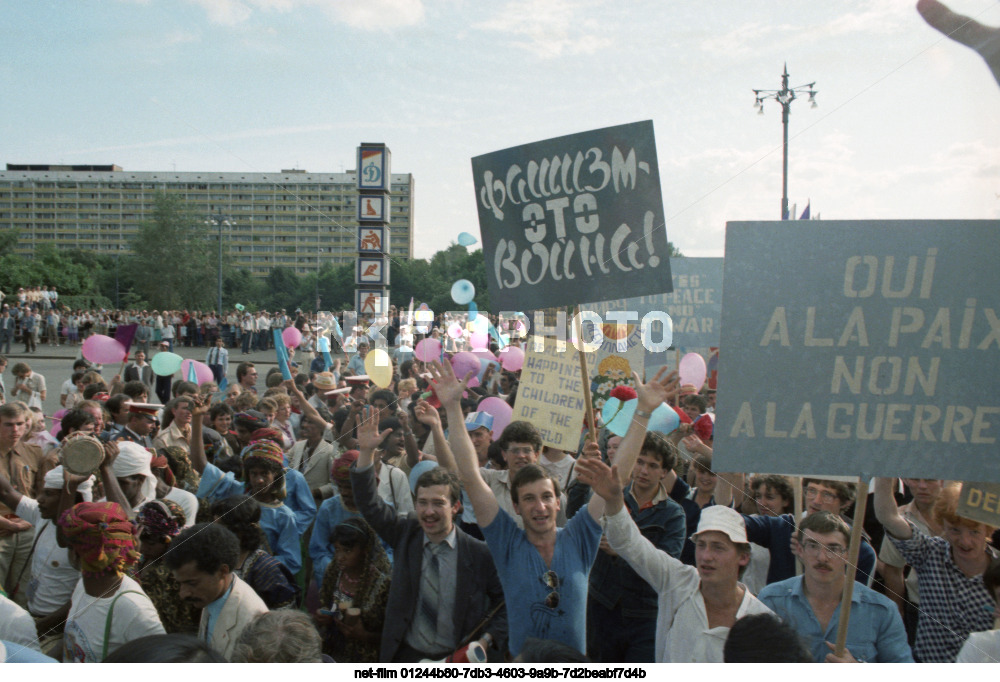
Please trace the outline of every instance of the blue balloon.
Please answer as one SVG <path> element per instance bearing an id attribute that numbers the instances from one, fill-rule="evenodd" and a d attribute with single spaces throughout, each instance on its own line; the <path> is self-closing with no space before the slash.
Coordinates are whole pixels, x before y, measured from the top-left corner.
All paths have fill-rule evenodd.
<path id="1" fill-rule="evenodd" d="M 614 434 L 623 437 L 626 433 L 633 418 L 638 403 L 637 399 L 631 399 L 623 404 L 618 398 L 612 397 L 607 399 L 602 410 L 602 418 L 606 428 Z"/>
<path id="2" fill-rule="evenodd" d="M 461 279 L 455 282 L 451 289 L 451 297 L 458 305 L 466 305 L 474 299 L 475 295 L 475 289 L 473 284 L 469 280 Z"/>
<path id="3" fill-rule="evenodd" d="M 457 241 L 459 245 L 464 246 L 471 246 L 479 242 L 474 236 L 467 232 L 463 232 L 458 235 Z"/>
<path id="4" fill-rule="evenodd" d="M 478 310 L 476 303 L 470 300 L 469 305 L 468 322 L 475 322 L 477 318 L 477 314 Z"/>
<path id="5" fill-rule="evenodd" d="M 654 410 L 649 420 L 648 427 L 648 431 L 654 431 L 665 435 L 670 433 L 677 429 L 680 423 L 680 418 L 676 411 L 672 408 L 664 403 Z"/>

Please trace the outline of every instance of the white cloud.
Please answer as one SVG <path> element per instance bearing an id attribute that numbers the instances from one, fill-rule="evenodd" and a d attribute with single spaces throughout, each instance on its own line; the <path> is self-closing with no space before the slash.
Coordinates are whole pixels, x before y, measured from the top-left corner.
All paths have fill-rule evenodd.
<path id="1" fill-rule="evenodd" d="M 593 19 L 587 19 L 582 16 L 590 7 L 590 3 L 571 2 L 567 0 L 512 0 L 502 6 L 489 20 L 473 25 L 477 29 L 517 37 L 511 42 L 513 46 L 524 49 L 542 58 L 549 58 L 577 54 L 590 54 L 612 45 L 612 41 L 601 33 L 600 23 Z"/>
<path id="2" fill-rule="evenodd" d="M 345 24 L 353 28 L 364 30 L 385 30 L 419 24 L 425 19 L 423 0 L 189 0 L 202 8 L 206 13 L 210 22 L 230 26 L 246 22 L 256 11 L 282 13 L 292 13 L 304 10 L 318 9 L 335 23 Z"/>

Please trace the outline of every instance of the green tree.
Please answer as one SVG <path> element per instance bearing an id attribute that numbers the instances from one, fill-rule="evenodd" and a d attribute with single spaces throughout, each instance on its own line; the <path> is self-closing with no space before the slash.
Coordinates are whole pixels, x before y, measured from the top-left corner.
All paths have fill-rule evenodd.
<path id="1" fill-rule="evenodd" d="M 171 309 L 187 308 L 206 309 L 214 308 L 216 299 L 217 251 L 213 249 L 215 232 L 207 229 L 202 219 L 186 206 L 180 197 L 158 192 L 155 197 L 152 218 L 142 225 L 132 244 L 133 254 L 122 261 L 122 267 L 133 280 L 135 290 L 152 308 Z"/>

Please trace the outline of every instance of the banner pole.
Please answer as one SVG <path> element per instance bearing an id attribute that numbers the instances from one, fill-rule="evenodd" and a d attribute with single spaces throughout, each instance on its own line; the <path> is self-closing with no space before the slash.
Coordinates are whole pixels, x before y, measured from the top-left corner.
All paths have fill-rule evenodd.
<path id="1" fill-rule="evenodd" d="M 848 568 L 841 603 L 838 630 L 835 648 L 835 655 L 839 657 L 844 655 L 848 631 L 851 603 L 855 581 L 855 576 L 867 503 L 869 476 L 862 474 L 859 478 L 853 523 L 848 555 Z"/>
<path id="2" fill-rule="evenodd" d="M 581 369 L 581 377 L 585 403 L 587 422 L 589 431 L 588 435 L 592 442 L 598 443 L 598 431 L 596 425 L 591 393 L 590 386 L 590 381 L 586 357 L 585 353 L 582 349 L 583 343 L 580 325 L 581 313 L 581 308 L 577 306 L 577 312 L 573 319 L 573 326 L 576 339 L 580 346 L 578 347 L 574 344 L 578 352 Z"/>
<path id="3" fill-rule="evenodd" d="M 793 490 L 793 523 L 797 532 L 798 525 L 802 517 L 803 505 L 802 477 L 794 476 L 790 477 Z M 801 562 L 795 561 L 796 575 L 802 575 L 803 567 Z"/>

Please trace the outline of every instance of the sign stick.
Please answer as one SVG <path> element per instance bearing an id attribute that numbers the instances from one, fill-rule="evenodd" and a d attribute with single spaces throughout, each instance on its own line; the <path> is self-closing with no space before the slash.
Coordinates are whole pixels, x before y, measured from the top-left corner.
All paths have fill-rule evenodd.
<path id="1" fill-rule="evenodd" d="M 578 353 L 581 367 L 581 375 L 586 411 L 587 421 L 589 430 L 588 435 L 592 442 L 598 443 L 598 431 L 596 425 L 591 393 L 590 386 L 590 381 L 585 353 L 580 349 Z M 582 335 L 580 326 L 581 310 L 578 305 L 576 314 L 573 319 L 574 323 L 574 331 L 578 342 L 582 346 Z"/>
<path id="2" fill-rule="evenodd" d="M 793 490 L 793 522 L 797 528 L 798 524 L 802 518 L 803 504 L 802 477 L 789 477 L 791 481 Z M 801 562 L 796 561 L 796 575 L 801 575 L 803 568 Z"/>
<path id="3" fill-rule="evenodd" d="M 869 476 L 863 473 L 859 478 L 853 524 L 848 554 L 848 569 L 841 602 L 838 630 L 835 648 L 835 656 L 843 656 L 846 646 L 851 603 L 855 581 L 855 575 L 863 529 L 863 522 L 867 504 L 868 487 Z"/>

